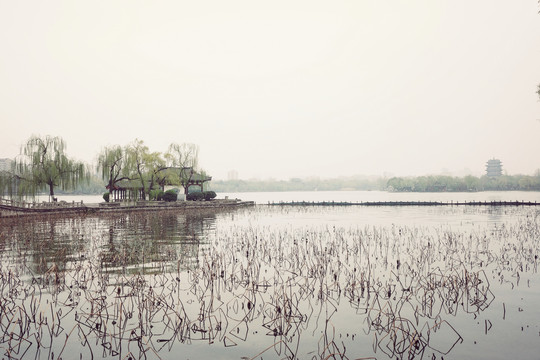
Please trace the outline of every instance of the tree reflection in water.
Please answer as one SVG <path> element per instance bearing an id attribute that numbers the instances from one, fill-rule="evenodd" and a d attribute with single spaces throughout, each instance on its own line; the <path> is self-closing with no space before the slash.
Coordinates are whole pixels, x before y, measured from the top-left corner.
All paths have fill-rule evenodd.
<path id="1" fill-rule="evenodd" d="M 184 269 L 193 266 L 197 266 L 199 249 L 207 242 L 205 231 L 213 228 L 215 220 L 215 214 L 209 212 L 203 213 L 160 212 L 159 214 L 132 213 L 134 214 L 113 216 L 106 218 L 106 225 L 108 229 L 108 242 L 100 249 L 101 266 L 104 271 L 112 272 L 125 271 L 136 273 L 142 272 L 146 274 L 156 271 L 161 272 L 164 265 L 170 271 L 173 262 L 180 268 Z"/>
<path id="2" fill-rule="evenodd" d="M 387 358 L 391 359 L 448 358 L 460 347 L 468 347 L 463 332 L 479 331 L 488 335 L 495 323 L 506 316 L 505 302 L 500 303 L 505 313 L 495 319 L 489 309 L 496 300 L 496 294 L 518 286 L 522 277 L 536 281 L 540 234 L 537 211 L 525 210 L 514 214 L 515 221 L 503 221 L 499 214 L 494 214 L 501 223 L 455 230 L 446 226 L 335 226 L 320 222 L 309 226 L 267 225 L 256 222 L 263 217 L 284 216 L 274 209 L 258 208 L 237 215 L 220 212 L 181 213 L 169 211 L 150 213 L 112 214 L 108 216 L 2 220 L 0 234 L 1 254 L 0 343 L 7 358 L 35 357 L 64 358 L 78 353 L 83 358 L 209 358 L 218 355 L 228 358 L 310 358 L 330 359 Z M 294 210 L 287 209 L 284 217 L 294 222 Z"/>

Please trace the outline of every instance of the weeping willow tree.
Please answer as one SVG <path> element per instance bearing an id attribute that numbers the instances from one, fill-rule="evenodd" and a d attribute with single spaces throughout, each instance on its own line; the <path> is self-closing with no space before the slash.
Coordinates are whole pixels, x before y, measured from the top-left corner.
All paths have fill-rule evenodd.
<path id="1" fill-rule="evenodd" d="M 150 190 L 147 184 L 146 179 L 146 165 L 145 160 L 149 152 L 149 148 L 143 143 L 145 142 L 136 138 L 133 142 L 126 146 L 125 151 L 126 161 L 126 165 L 130 174 L 131 178 L 140 182 L 142 194 L 141 195 L 143 200 L 147 199 L 146 198 L 146 194 L 148 194 Z"/>
<path id="2" fill-rule="evenodd" d="M 17 193 L 18 189 L 17 183 L 18 183 L 17 177 L 15 176 L 14 169 L 14 161 L 10 161 L 10 170 L 4 170 L 0 171 L 0 194 L 2 197 L 8 195 L 11 199 Z"/>
<path id="3" fill-rule="evenodd" d="M 196 177 L 206 177 L 206 174 L 202 170 L 198 168 L 199 152 L 199 148 L 196 144 L 184 143 L 183 144 L 171 143 L 165 156 L 165 157 L 170 167 L 179 169 L 175 176 L 178 183 L 184 187 L 184 191 L 187 196 L 190 182 Z"/>
<path id="4" fill-rule="evenodd" d="M 104 148 L 98 156 L 98 162 L 97 169 L 103 180 L 107 181 L 106 188 L 111 190 L 115 188 L 115 184 L 123 180 L 131 180 L 128 172 L 129 170 L 127 166 L 126 155 L 124 149 L 118 145 L 108 147 Z"/>
<path id="5" fill-rule="evenodd" d="M 86 167 L 82 162 L 78 162 L 68 158 L 64 151 L 66 147 L 65 142 L 62 138 L 48 136 L 44 137 L 32 136 L 27 141 L 21 148 L 21 154 L 12 163 L 11 170 L 6 172 L 2 178 L 2 190 L 11 197 L 15 196 L 20 197 L 33 197 L 38 193 L 44 191 L 48 191 L 50 197 L 54 198 L 54 191 L 55 187 L 59 187 L 64 190 L 70 190 L 75 188 L 79 184 L 85 181 L 89 182 L 89 173 Z"/>

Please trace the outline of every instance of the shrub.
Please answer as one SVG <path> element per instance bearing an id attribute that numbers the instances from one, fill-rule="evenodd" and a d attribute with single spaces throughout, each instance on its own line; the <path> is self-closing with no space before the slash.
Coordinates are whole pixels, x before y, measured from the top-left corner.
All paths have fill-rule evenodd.
<path id="1" fill-rule="evenodd" d="M 217 195 L 214 191 L 205 191 L 204 193 L 203 191 L 204 197 L 204 199 L 207 201 L 214 199 Z"/>
<path id="2" fill-rule="evenodd" d="M 110 194 L 109 192 L 105 192 L 103 195 L 103 200 L 104 198 L 105 202 L 109 202 L 110 198 Z"/>
<path id="3" fill-rule="evenodd" d="M 150 193 L 150 200 L 154 200 L 161 201 L 163 198 L 163 194 L 165 193 L 161 190 L 159 189 L 155 190 L 151 190 Z"/>
<path id="4" fill-rule="evenodd" d="M 186 199 L 186 200 L 191 201 L 200 201 L 204 200 L 208 201 L 213 199 L 217 196 L 215 192 L 213 191 L 205 191 L 203 192 L 194 192 L 187 194 Z"/>
<path id="5" fill-rule="evenodd" d="M 177 192 L 172 189 L 170 190 L 168 190 L 163 193 L 162 198 L 163 200 L 168 202 L 172 202 L 177 200 Z"/>
<path id="6" fill-rule="evenodd" d="M 186 199 L 186 200 L 193 201 L 197 201 L 204 200 L 204 194 L 201 192 L 195 192 L 187 194 Z"/>

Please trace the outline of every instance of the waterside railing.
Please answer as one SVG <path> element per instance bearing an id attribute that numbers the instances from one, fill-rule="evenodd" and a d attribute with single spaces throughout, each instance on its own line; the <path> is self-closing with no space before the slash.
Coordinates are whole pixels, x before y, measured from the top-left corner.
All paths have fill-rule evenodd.
<path id="1" fill-rule="evenodd" d="M 72 201 L 72 202 L 61 201 L 55 202 L 44 202 L 46 201 L 38 202 L 28 202 L 20 200 L 0 198 L 0 207 L 6 207 L 12 209 L 48 209 L 71 208 L 80 208 L 85 206 L 82 200 L 79 202 Z"/>

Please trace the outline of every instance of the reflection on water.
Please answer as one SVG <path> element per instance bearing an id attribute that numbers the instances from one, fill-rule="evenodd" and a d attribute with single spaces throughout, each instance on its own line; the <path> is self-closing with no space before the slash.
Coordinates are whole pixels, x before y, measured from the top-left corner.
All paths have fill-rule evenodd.
<path id="1" fill-rule="evenodd" d="M 202 213 L 191 214 L 172 212 L 162 212 L 158 214 L 135 213 L 107 218 L 104 225 L 108 230 L 108 243 L 103 243 L 99 251 L 102 269 L 109 272 L 126 271 L 127 268 L 132 273 L 142 272 L 147 274 L 153 271 L 171 271 L 171 267 L 174 263 L 178 269 L 185 269 L 197 265 L 199 249 L 206 244 L 208 234 L 214 230 L 215 218 L 215 213 L 200 214 Z"/>
<path id="2" fill-rule="evenodd" d="M 172 262 L 179 264 L 180 268 L 186 268 L 197 262 L 199 248 L 207 242 L 207 236 L 214 229 L 215 213 L 198 213 L 190 214 L 164 211 L 159 213 L 148 213 L 110 214 L 106 216 L 84 217 L 70 217 L 48 216 L 42 218 L 30 217 L 23 221 L 16 219 L 6 219 L 2 225 L 3 257 L 14 263 L 24 263 L 32 274 L 42 274 L 52 267 L 61 271 L 66 270 L 66 266 L 89 257 L 100 261 L 100 270 L 107 272 L 115 272 L 150 273 L 154 267 L 171 266 Z"/>
<path id="3" fill-rule="evenodd" d="M 539 276 L 537 270 L 540 234 L 538 210 L 529 208 L 456 207 L 350 208 L 259 207 L 228 212 L 210 211 L 191 213 L 172 211 L 79 217 L 53 217 L 1 220 L 0 227 L 0 305 L 0 345 L 8 358 L 68 358 L 67 354 L 79 354 L 83 358 L 145 358 L 350 359 L 367 358 L 390 359 L 444 359 L 508 357 L 534 358 L 540 348 Z"/>

